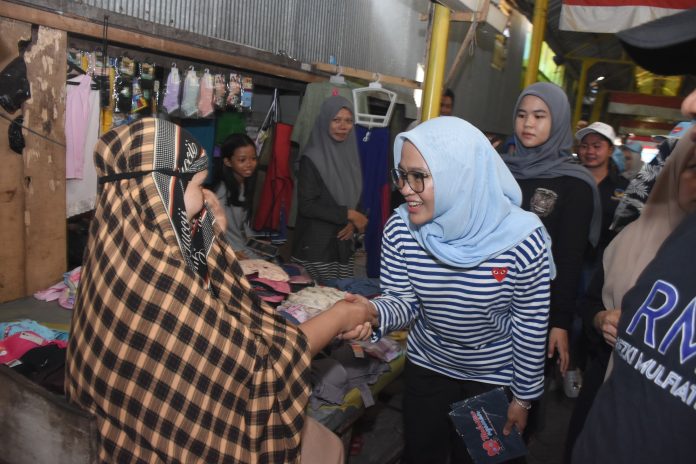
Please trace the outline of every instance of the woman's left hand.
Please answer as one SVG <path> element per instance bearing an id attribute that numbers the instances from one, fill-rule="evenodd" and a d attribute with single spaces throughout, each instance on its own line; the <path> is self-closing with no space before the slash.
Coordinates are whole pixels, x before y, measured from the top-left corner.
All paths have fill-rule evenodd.
<path id="1" fill-rule="evenodd" d="M 350 209 L 348 211 L 348 219 L 355 227 L 359 233 L 363 233 L 367 227 L 368 221 L 368 217 L 356 210 Z"/>
<path id="2" fill-rule="evenodd" d="M 503 433 L 505 436 L 509 435 L 512 430 L 513 425 L 516 427 L 520 434 L 522 434 L 527 424 L 528 414 L 528 410 L 513 400 L 509 405 L 507 415 L 507 421 L 503 429 Z"/>
<path id="3" fill-rule="evenodd" d="M 372 325 L 369 321 L 360 325 L 349 331 L 339 334 L 338 338 L 345 340 L 360 340 L 365 341 L 370 339 L 372 335 Z"/>
<path id="4" fill-rule="evenodd" d="M 562 375 L 565 375 L 570 361 L 568 335 L 568 331 L 557 327 L 552 327 L 549 333 L 548 350 L 548 358 L 552 358 L 557 350 L 559 368 Z"/>
<path id="5" fill-rule="evenodd" d="M 355 231 L 355 226 L 350 222 L 348 222 L 345 227 L 342 228 L 337 235 L 338 240 L 347 240 L 352 239 L 353 235 Z"/>
<path id="6" fill-rule="evenodd" d="M 220 203 L 216 194 L 208 189 L 203 188 L 202 191 L 205 204 L 210 212 L 212 212 L 216 223 L 218 223 L 222 231 L 225 232 L 227 229 L 227 218 L 223 208 Z"/>

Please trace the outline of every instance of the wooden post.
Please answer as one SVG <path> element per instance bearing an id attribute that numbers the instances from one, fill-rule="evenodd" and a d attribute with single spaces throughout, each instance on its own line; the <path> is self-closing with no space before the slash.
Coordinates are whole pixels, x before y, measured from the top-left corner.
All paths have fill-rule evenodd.
<path id="1" fill-rule="evenodd" d="M 0 284 L 0 301 L 7 301 L 28 295 L 59 281 L 66 270 L 65 140 L 64 122 L 65 116 L 65 89 L 67 32 L 39 26 L 34 41 L 24 55 L 32 95 L 15 114 L 7 115 L 13 119 L 21 113 L 24 117 L 24 127 L 31 129 L 41 135 L 24 130 L 25 147 L 22 156 L 12 152 L 7 145 L 7 123 L 4 119 L 0 128 L 0 156 L 5 167 L 0 173 L 0 216 L 3 226 L 0 230 L 1 249 Z M 3 51 L 3 64 L 17 57 L 17 40 L 31 38 L 31 24 L 0 18 L 0 41 Z"/>
<path id="2" fill-rule="evenodd" d="M 24 190 L 23 186 L 24 168 L 24 158 L 10 149 L 7 135 L 10 122 L 3 117 L 0 121 L 0 177 L 0 244 L 0 302 L 8 301 L 22 297 L 26 294 L 24 258 Z M 0 69 L 4 69 L 8 64 L 18 56 L 17 42 L 21 40 L 27 40 L 31 38 L 31 25 L 26 23 L 0 18 Z M 1 107 L 0 112 L 3 116 L 12 119 L 21 114 L 21 109 L 10 115 Z"/>
<path id="3" fill-rule="evenodd" d="M 24 105 L 25 125 L 42 134 L 44 138 L 32 134 L 26 137 L 24 182 L 25 188 L 25 269 L 26 289 L 29 294 L 60 281 L 67 267 L 65 166 L 65 104 L 67 60 L 67 32 L 40 26 L 36 42 L 25 56 L 32 89 L 32 98 Z"/>

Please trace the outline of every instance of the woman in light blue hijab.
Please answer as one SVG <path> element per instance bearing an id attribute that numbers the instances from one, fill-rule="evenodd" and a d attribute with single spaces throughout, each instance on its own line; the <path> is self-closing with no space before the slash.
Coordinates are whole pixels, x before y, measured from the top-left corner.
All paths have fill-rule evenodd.
<path id="1" fill-rule="evenodd" d="M 398 135 L 395 141 L 394 154 L 397 170 L 401 161 L 404 144 L 408 142 L 415 146 L 427 164 L 435 187 L 435 207 L 432 219 L 425 224 L 417 225 L 409 222 L 409 204 L 404 202 L 396 211 L 402 218 L 419 244 L 443 262 L 455 266 L 471 268 L 513 247 L 542 225 L 538 217 L 520 208 L 522 193 L 514 177 L 487 140 L 480 140 L 478 136 L 483 134 L 467 122 L 457 118 L 443 117 L 428 122 L 427 130 L 414 130 Z"/>
<path id="2" fill-rule="evenodd" d="M 522 194 L 514 178 L 484 135 L 469 123 L 454 117 L 439 117 L 395 137 L 393 181 L 405 200 L 388 221 L 383 235 L 381 273 L 382 296 L 369 301 L 351 296 L 371 306 L 380 320 L 373 336 L 374 341 L 392 331 L 409 328 L 405 374 L 404 418 L 405 422 L 405 462 L 471 462 L 461 439 L 455 432 L 449 417 L 450 405 L 501 386 L 509 392 L 510 402 L 503 434 L 518 433 L 524 429 L 531 402 L 542 393 L 552 263 L 549 240 L 538 216 L 520 209 Z"/>

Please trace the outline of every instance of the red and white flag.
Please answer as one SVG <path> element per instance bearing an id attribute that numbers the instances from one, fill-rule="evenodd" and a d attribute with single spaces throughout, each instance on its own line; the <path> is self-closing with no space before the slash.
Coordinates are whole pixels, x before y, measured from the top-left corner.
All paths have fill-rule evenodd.
<path id="1" fill-rule="evenodd" d="M 564 30 L 581 32 L 614 33 L 666 16 L 677 13 L 690 8 L 696 8 L 696 0 L 563 0 L 560 20 L 559 29 Z"/>
<path id="2" fill-rule="evenodd" d="M 638 93 L 622 92 L 611 92 L 609 96 L 609 101 L 607 112 L 617 114 L 622 114 L 638 116 L 654 117 L 673 121 L 677 121 L 683 118 L 680 110 L 683 97 L 643 95 Z"/>

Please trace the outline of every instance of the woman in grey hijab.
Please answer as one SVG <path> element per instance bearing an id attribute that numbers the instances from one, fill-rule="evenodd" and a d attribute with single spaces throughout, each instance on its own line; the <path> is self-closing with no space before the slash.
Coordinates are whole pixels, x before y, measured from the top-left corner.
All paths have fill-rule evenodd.
<path id="1" fill-rule="evenodd" d="M 325 100 L 316 119 L 308 142 L 298 161 L 299 169 L 297 181 L 298 191 L 298 214 L 294 234 L 292 260 L 304 266 L 314 279 L 320 281 L 354 276 L 354 233 L 363 232 L 367 223 L 367 217 L 358 211 L 362 190 L 362 178 L 360 160 L 353 128 L 354 122 L 352 105 L 346 98 L 334 96 Z"/>
<path id="2" fill-rule="evenodd" d="M 571 325 L 575 310 L 577 291 L 583 263 L 583 257 L 588 241 L 595 245 L 599 237 L 601 222 L 601 211 L 596 183 L 588 170 L 575 161 L 571 154 L 573 140 L 570 121 L 570 108 L 566 94 L 560 87 L 549 83 L 536 83 L 525 88 L 518 98 L 513 115 L 514 136 L 516 147 L 515 155 L 504 155 L 503 159 L 521 187 L 523 195 L 522 208 L 534 212 L 540 217 L 552 240 L 552 249 L 557 275 L 551 286 L 551 310 L 549 324 L 548 358 L 557 355 L 561 372 L 565 374 L 569 361 L 568 331 Z"/>

